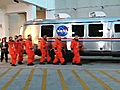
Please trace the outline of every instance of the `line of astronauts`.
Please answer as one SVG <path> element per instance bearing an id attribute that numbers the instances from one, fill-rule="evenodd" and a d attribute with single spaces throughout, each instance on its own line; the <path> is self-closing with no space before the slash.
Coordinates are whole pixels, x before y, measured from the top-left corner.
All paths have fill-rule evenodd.
<path id="1" fill-rule="evenodd" d="M 26 48 L 26 52 L 28 56 L 27 63 L 28 66 L 33 66 L 34 64 L 35 55 L 32 41 L 32 36 L 29 34 L 27 39 L 25 41 L 22 37 L 22 35 L 17 35 L 19 36 L 15 39 L 17 40 L 13 40 L 13 37 L 9 37 L 9 41 L 7 42 L 6 42 L 6 38 L 2 38 L 2 43 L 1 41 L 2 45 L 0 45 L 0 46 L 4 46 L 0 49 L 3 49 L 5 52 L 5 50 L 7 46 L 3 44 L 4 42 L 7 43 L 8 45 L 8 51 L 11 57 L 11 58 L 10 62 L 11 66 L 16 66 L 16 61 L 19 65 L 24 64 L 23 59 L 24 47 Z M 47 64 L 49 64 L 58 65 L 60 61 L 61 66 L 62 65 L 66 65 L 66 61 L 64 57 L 63 58 L 63 54 L 62 51 L 63 47 L 61 39 L 61 37 L 62 36 L 58 35 L 53 44 L 54 52 L 55 53 L 54 60 L 52 60 L 47 49 L 48 45 L 47 44 L 47 35 L 43 35 L 43 36 L 40 41 L 40 47 L 41 57 L 39 62 L 41 63 L 39 64 L 45 64 L 46 58 L 47 60 Z M 82 65 L 80 56 L 79 51 L 82 47 L 82 45 L 80 41 L 79 43 L 79 39 L 78 35 L 75 35 L 75 36 L 71 43 L 70 48 L 71 46 L 71 51 L 74 55 L 72 60 L 72 64 L 78 65 Z M 1 61 L 2 61 L 4 57 L 3 55 L 5 54 L 2 54 L 1 57 Z M 6 55 L 5 56 L 6 58 Z M 16 60 L 17 59 L 19 60 Z M 7 60 L 6 61 L 7 63 Z"/>

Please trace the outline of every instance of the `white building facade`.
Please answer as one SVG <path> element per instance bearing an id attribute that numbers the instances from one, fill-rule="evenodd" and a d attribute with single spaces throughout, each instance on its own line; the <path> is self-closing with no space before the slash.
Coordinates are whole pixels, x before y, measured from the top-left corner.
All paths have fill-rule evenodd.
<path id="1" fill-rule="evenodd" d="M 14 36 L 16 33 L 18 36 L 20 28 L 26 21 L 31 20 L 36 18 L 49 19 L 55 19 L 54 14 L 59 13 L 65 13 L 69 14 L 72 18 L 82 18 L 89 17 L 89 12 L 96 11 L 102 11 L 106 13 L 107 17 L 120 17 L 120 11 L 119 13 L 120 4 L 120 0 L 0 0 L 0 38 L 5 36 L 9 37 L 10 36 Z M 17 1 L 19 2 L 16 2 Z"/>
<path id="2" fill-rule="evenodd" d="M 80 18 L 89 17 L 89 12 L 96 11 L 102 11 L 106 13 L 107 17 L 120 17 L 120 11 L 119 13 L 120 5 L 120 0 L 56 0 L 55 5 L 55 9 L 56 13 L 62 13 L 60 12 L 64 13 L 64 12 L 69 14 L 69 16 L 70 14 L 72 18 Z"/>
<path id="3" fill-rule="evenodd" d="M 48 2 L 49 0 L 0 0 L 0 38 L 4 37 L 5 36 L 9 37 L 10 36 L 19 35 L 19 32 L 20 28 L 26 21 L 35 19 L 36 18 L 41 18 L 45 19 L 54 18 L 54 13 L 54 11 L 52 12 L 47 12 L 47 9 L 55 8 L 55 3 L 54 1 L 56 0 L 51 0 L 53 2 Z M 52 15 L 51 13 L 52 13 L 53 13 Z"/>

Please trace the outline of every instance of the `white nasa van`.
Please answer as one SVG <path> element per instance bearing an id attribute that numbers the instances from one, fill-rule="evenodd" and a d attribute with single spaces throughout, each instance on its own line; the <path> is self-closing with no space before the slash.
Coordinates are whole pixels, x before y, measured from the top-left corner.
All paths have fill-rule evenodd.
<path id="1" fill-rule="evenodd" d="M 49 50 L 53 48 L 53 43 L 58 34 L 61 35 L 63 44 L 66 51 L 66 53 L 70 53 L 70 47 L 71 41 L 74 37 L 75 33 L 76 34 L 79 36 L 80 40 L 80 42 L 82 42 L 84 48 L 82 50 L 82 55 L 94 55 L 92 56 L 100 55 L 104 55 L 113 56 L 120 55 L 120 18 L 83 18 L 79 19 L 63 19 L 45 20 L 39 19 L 28 21 L 24 24 L 21 31 L 21 36 L 22 34 L 24 38 L 27 38 L 27 35 L 30 34 L 32 35 L 34 44 L 39 45 L 38 43 L 40 38 L 44 35 L 47 35 L 48 37 Z M 36 50 L 38 49 L 40 48 L 36 48 Z"/>

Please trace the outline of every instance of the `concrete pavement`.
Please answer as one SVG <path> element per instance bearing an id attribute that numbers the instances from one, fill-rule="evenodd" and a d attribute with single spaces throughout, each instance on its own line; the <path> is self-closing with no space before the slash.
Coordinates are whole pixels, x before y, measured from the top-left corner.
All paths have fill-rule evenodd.
<path id="1" fill-rule="evenodd" d="M 120 86 L 120 63 L 118 62 L 114 63 L 108 62 L 92 62 L 83 64 L 82 66 L 72 65 L 69 63 L 66 65 L 52 65 L 48 64 L 44 65 L 39 65 L 39 58 L 35 61 L 35 65 L 33 66 L 27 66 L 25 61 L 23 65 L 18 65 L 15 67 L 10 66 L 10 64 L 8 63 L 2 62 L 4 63 L 0 63 L 0 90 L 119 90 Z"/>

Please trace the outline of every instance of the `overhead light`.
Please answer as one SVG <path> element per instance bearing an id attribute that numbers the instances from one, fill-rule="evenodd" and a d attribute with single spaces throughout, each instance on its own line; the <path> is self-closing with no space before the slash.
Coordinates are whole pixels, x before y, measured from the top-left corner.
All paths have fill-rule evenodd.
<path id="1" fill-rule="evenodd" d="M 19 1 L 18 0 L 14 0 L 14 2 L 19 3 Z"/>

